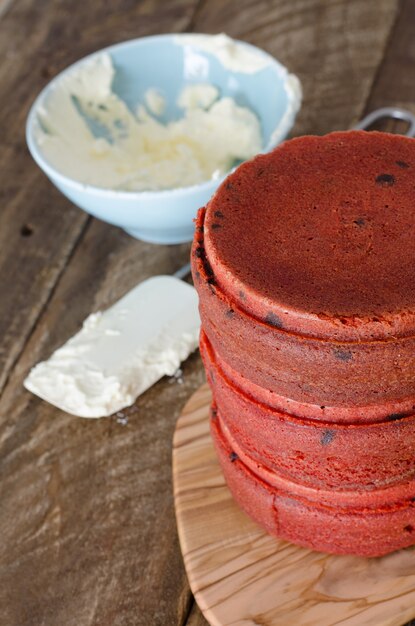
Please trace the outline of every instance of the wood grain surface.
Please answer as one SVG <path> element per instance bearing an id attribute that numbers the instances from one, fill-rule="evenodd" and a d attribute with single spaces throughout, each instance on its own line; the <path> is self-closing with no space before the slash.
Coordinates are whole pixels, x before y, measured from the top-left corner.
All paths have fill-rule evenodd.
<path id="1" fill-rule="evenodd" d="M 244 514 L 233 500 L 220 468 L 209 432 L 210 391 L 206 383 L 188 401 L 177 423 L 173 446 L 173 475 L 176 513 L 181 547 L 189 579 L 198 604 L 212 626 L 284 626 L 291 624 L 298 626 L 314 625 L 323 626 L 345 625 L 350 626 L 399 626 L 406 619 L 415 616 L 415 548 L 408 548 L 380 558 L 368 559 L 352 556 L 327 555 L 296 546 L 270 536 Z"/>
<path id="2" fill-rule="evenodd" d="M 225 32 L 265 48 L 300 76 L 304 89 L 304 105 L 293 134 L 320 133 L 349 126 L 367 110 L 385 104 L 399 103 L 412 108 L 415 100 L 414 37 L 415 6 L 413 0 L 226 0 L 122 0 L 83 2 L 76 0 L 0 0 L 0 125 L 2 144 L 0 155 L 0 537 L 0 624 L 7 626 L 170 626 L 205 623 L 192 599 L 182 563 L 174 520 L 170 463 L 171 439 L 180 408 L 204 379 L 200 359 L 194 354 L 185 365 L 183 386 L 162 380 L 125 413 L 129 421 L 125 426 L 114 417 L 98 421 L 86 421 L 63 414 L 24 391 L 22 381 L 31 366 L 48 355 L 78 329 L 86 315 L 115 301 L 136 283 L 153 274 L 174 272 L 188 257 L 189 245 L 161 247 L 133 240 L 123 232 L 88 217 L 59 194 L 30 159 L 24 141 L 24 124 L 30 105 L 41 88 L 63 68 L 88 53 L 115 42 L 143 35 L 176 31 Z"/>

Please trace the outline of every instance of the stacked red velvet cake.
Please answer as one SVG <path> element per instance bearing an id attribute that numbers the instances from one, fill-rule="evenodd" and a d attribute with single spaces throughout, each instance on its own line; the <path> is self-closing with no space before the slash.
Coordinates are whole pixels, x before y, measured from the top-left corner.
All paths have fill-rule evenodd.
<path id="1" fill-rule="evenodd" d="M 202 323 L 200 347 L 212 393 L 211 431 L 227 483 L 240 506 L 267 531 L 298 544 L 329 552 L 377 556 L 415 543 L 415 141 L 395 135 L 354 131 L 290 140 L 272 152 L 245 163 L 226 179 L 205 209 L 199 211 L 192 254 L 194 282 L 199 294 Z"/>

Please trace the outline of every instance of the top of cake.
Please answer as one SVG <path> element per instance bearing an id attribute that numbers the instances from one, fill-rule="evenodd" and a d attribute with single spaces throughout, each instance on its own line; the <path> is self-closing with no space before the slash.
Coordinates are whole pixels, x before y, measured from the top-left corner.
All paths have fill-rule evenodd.
<path id="1" fill-rule="evenodd" d="M 242 165 L 226 179 L 207 206 L 204 227 L 204 245 L 217 285 L 241 308 L 267 323 L 287 330 L 324 337 L 353 338 L 369 339 L 412 334 L 415 327 L 415 140 L 386 133 L 358 131 L 335 132 L 323 137 L 306 136 L 288 141 L 270 153 L 262 155 Z"/>

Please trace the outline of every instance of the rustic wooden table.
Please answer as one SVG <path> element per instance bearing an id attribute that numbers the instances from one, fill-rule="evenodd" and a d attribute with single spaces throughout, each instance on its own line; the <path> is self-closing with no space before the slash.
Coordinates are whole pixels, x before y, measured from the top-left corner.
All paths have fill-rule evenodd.
<path id="1" fill-rule="evenodd" d="M 189 245 L 166 247 L 137 242 L 120 230 L 90 218 L 63 198 L 33 163 L 25 147 L 24 126 L 28 109 L 36 94 L 55 74 L 80 57 L 115 42 L 153 33 L 183 31 L 224 32 L 265 48 L 301 77 L 304 89 L 304 105 L 293 134 L 320 133 L 349 127 L 366 112 L 380 106 L 397 104 L 415 110 L 415 2 L 411 0 L 229 0 L 225 3 L 218 0 L 121 0 L 85 2 L 70 0 L 0 0 L 0 126 L 1 130 L 0 311 L 0 624 L 7 626 L 166 626 L 175 625 L 200 626 L 206 624 L 192 598 L 180 555 L 173 508 L 171 476 L 171 443 L 175 423 L 184 402 L 205 379 L 197 353 L 185 363 L 183 385 L 162 380 L 125 412 L 129 423 L 120 423 L 116 417 L 94 421 L 70 417 L 25 392 L 21 381 L 34 363 L 47 356 L 78 329 L 83 319 L 92 311 L 108 306 L 141 280 L 158 273 L 171 273 L 188 259 Z"/>

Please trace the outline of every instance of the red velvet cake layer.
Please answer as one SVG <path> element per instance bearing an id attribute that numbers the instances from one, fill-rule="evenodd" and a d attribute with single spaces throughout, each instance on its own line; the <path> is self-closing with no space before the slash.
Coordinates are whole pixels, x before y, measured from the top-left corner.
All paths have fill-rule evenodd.
<path id="1" fill-rule="evenodd" d="M 361 340 L 415 334 L 415 212 L 413 208 L 415 160 L 415 143 L 413 139 L 385 133 L 346 130 L 320 137 L 300 137 L 284 143 L 273 151 L 241 165 L 219 188 L 207 206 L 205 225 L 205 247 L 218 286 L 249 313 L 260 320 L 273 320 L 284 329 L 318 337 Z"/>
<path id="2" fill-rule="evenodd" d="M 276 394 L 301 404 L 315 405 L 316 409 L 308 408 L 317 419 L 319 414 L 325 419 L 354 420 L 358 410 L 361 420 L 385 419 L 387 415 L 406 414 L 415 410 L 415 337 L 392 338 L 370 342 L 358 341 L 340 342 L 301 336 L 256 319 L 242 310 L 240 303 L 229 299 L 220 289 L 205 257 L 204 240 L 204 209 L 198 214 L 197 227 L 192 254 L 194 283 L 199 295 L 199 307 L 204 329 L 215 349 L 233 369 L 257 385 Z"/>
<path id="3" fill-rule="evenodd" d="M 338 554 L 353 554 L 369 557 L 381 556 L 395 550 L 414 544 L 415 524 L 415 503 L 412 497 L 387 502 L 373 506 L 353 506 L 349 504 L 331 505 L 322 505 L 319 501 L 319 491 L 315 490 L 313 499 L 294 494 L 288 489 L 272 486 L 258 476 L 244 464 L 226 440 L 220 424 L 221 417 L 219 411 L 214 411 L 211 426 L 213 440 L 226 481 L 236 501 L 247 514 L 270 533 L 299 545 L 321 551 Z"/>
<path id="4" fill-rule="evenodd" d="M 222 363 L 212 350 L 206 337 L 202 331 L 200 347 L 209 383 L 229 441 L 232 446 L 251 460 L 258 475 L 262 475 L 262 468 L 267 476 L 274 473 L 280 477 L 303 484 L 326 489 L 345 490 L 379 490 L 411 480 L 415 475 L 415 415 L 393 421 L 379 422 L 368 425 L 362 424 L 349 425 L 302 419 L 274 409 L 260 402 L 254 397 L 247 394 L 245 389 L 236 386 L 223 372 Z M 415 481 L 413 487 L 415 497 Z"/>

